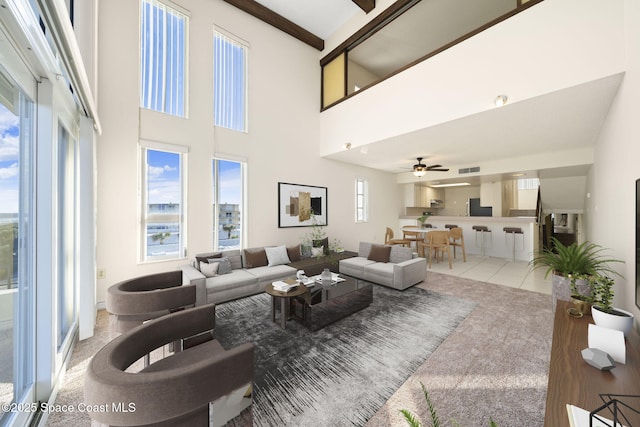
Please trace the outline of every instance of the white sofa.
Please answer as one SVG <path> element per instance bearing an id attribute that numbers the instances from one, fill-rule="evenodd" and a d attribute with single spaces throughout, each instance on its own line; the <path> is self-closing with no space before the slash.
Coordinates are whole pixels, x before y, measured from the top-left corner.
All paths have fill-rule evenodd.
<path id="1" fill-rule="evenodd" d="M 183 274 L 183 284 L 196 284 L 196 306 L 211 303 L 219 303 L 263 292 L 266 285 L 275 281 L 295 276 L 296 268 L 284 264 L 269 266 L 261 266 L 250 268 L 243 267 L 250 265 L 243 250 L 227 250 L 222 252 L 197 254 L 195 263 L 179 267 Z M 210 258 L 228 258 L 231 265 L 231 272 L 227 274 L 216 275 L 208 278 L 196 267 L 199 259 L 205 259 Z M 255 250 L 260 248 L 252 248 L 247 251 Z"/>
<path id="2" fill-rule="evenodd" d="M 427 270 L 427 262 L 425 258 L 418 257 L 414 258 L 411 248 L 394 245 L 390 246 L 388 263 L 372 260 L 372 247 L 385 248 L 389 247 L 366 242 L 360 242 L 357 257 L 340 260 L 339 265 L 339 273 L 397 289 L 402 290 L 421 282 L 426 278 Z"/>

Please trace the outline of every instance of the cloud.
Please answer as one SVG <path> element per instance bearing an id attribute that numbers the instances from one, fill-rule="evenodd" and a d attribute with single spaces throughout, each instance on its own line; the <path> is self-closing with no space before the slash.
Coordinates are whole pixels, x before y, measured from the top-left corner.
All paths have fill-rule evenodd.
<path id="1" fill-rule="evenodd" d="M 0 129 L 17 128 L 19 125 L 19 117 L 15 115 L 4 107 L 3 105 L 0 105 Z"/>
<path id="2" fill-rule="evenodd" d="M 5 133 L 0 133 L 0 161 L 17 160 L 19 155 L 19 137 Z M 0 126 L 0 132 L 2 132 L 2 128 Z"/>
<path id="3" fill-rule="evenodd" d="M 18 176 L 19 172 L 19 168 L 17 162 L 10 164 L 9 166 L 4 168 L 0 168 L 0 179 L 7 179 L 12 178 Z"/>
<path id="4" fill-rule="evenodd" d="M 180 203 L 181 200 L 180 195 L 180 184 L 176 181 L 171 181 L 167 182 L 160 182 L 150 183 L 147 197 L 149 203 Z"/>
<path id="5" fill-rule="evenodd" d="M 163 166 L 158 166 L 148 165 L 148 171 L 149 179 L 157 179 L 161 177 L 166 172 L 170 172 L 175 171 L 178 169 L 176 167 L 172 167 L 167 165 Z"/>

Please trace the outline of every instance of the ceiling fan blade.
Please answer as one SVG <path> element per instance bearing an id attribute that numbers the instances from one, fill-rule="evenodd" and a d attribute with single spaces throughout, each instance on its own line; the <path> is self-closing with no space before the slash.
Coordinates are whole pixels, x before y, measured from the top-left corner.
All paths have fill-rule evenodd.
<path id="1" fill-rule="evenodd" d="M 449 168 L 428 168 L 429 171 L 440 171 L 444 172 L 449 171 Z"/>
<path id="2" fill-rule="evenodd" d="M 434 164 L 436 165 L 430 165 L 426 168 L 430 169 L 439 168 L 443 166 L 439 164 Z"/>

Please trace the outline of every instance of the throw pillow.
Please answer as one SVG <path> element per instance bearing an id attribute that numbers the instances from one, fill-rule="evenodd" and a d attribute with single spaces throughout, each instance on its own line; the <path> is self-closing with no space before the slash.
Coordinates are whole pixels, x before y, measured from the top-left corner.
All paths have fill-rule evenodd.
<path id="1" fill-rule="evenodd" d="M 367 259 L 372 261 L 379 262 L 388 263 L 390 258 L 391 247 L 389 246 L 379 245 L 373 244 Z"/>
<path id="2" fill-rule="evenodd" d="M 221 275 L 228 274 L 232 272 L 231 263 L 228 257 L 223 257 L 221 258 L 210 258 L 209 260 L 209 264 L 218 264 L 217 271 L 217 275 Z"/>
<path id="3" fill-rule="evenodd" d="M 205 277 L 212 277 L 216 275 L 218 271 L 218 268 L 220 264 L 219 262 L 209 264 L 211 263 L 200 262 L 200 270 Z"/>
<path id="4" fill-rule="evenodd" d="M 254 248 L 252 249 L 246 249 L 243 251 L 244 253 L 245 268 L 254 268 L 262 266 L 267 266 L 268 262 L 266 254 L 264 248 Z"/>
<path id="5" fill-rule="evenodd" d="M 323 246 L 319 246 L 321 247 L 312 247 L 311 249 L 311 253 L 312 257 L 320 257 L 324 256 L 324 253 Z"/>
<path id="6" fill-rule="evenodd" d="M 287 264 L 291 262 L 288 256 L 286 247 L 283 245 L 279 246 L 273 247 L 266 247 L 265 251 L 268 261 L 268 266 L 273 266 Z"/>
<path id="7" fill-rule="evenodd" d="M 199 269 L 201 263 L 208 263 L 210 258 L 221 258 L 222 254 L 219 252 L 215 253 L 213 253 L 201 254 L 200 256 L 196 256 L 196 263 L 195 267 Z"/>
<path id="8" fill-rule="evenodd" d="M 288 247 L 286 248 L 288 257 L 291 262 L 295 262 L 300 260 L 301 258 L 301 247 L 298 243 L 298 245 L 292 247 Z"/>

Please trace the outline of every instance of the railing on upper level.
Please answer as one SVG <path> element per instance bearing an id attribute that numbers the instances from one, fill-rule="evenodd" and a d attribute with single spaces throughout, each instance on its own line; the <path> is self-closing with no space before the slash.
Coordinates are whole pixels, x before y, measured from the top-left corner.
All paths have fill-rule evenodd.
<path id="1" fill-rule="evenodd" d="M 400 72 L 437 54 L 544 0 L 469 0 L 463 3 L 449 0 L 398 0 L 368 24 L 349 38 L 320 61 L 322 69 L 321 109 L 326 109 Z"/>

